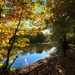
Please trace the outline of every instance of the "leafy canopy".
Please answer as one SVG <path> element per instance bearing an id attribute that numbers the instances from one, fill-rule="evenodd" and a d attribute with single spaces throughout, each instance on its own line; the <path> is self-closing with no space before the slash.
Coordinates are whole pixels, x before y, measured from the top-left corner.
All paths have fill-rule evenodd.
<path id="1" fill-rule="evenodd" d="M 50 17 L 49 10 L 50 12 L 50 7 L 48 8 L 45 1 L 39 0 L 34 0 L 36 1 L 32 0 L 0 0 L 0 60 L 3 60 L 6 55 L 9 62 L 9 56 L 12 55 L 10 58 L 11 60 L 11 58 L 15 59 L 13 58 L 17 55 L 13 53 L 15 52 L 13 51 L 23 52 L 17 48 L 15 49 L 13 48 L 15 47 L 23 47 L 28 46 L 27 42 L 29 42 L 29 39 L 27 38 L 22 37 L 22 35 L 25 35 L 31 33 L 28 31 L 31 31 L 27 28 L 25 27 L 28 25 L 29 25 L 33 27 L 34 27 L 34 30 L 32 30 L 33 35 L 34 34 L 35 27 L 42 29 L 46 26 L 45 21 L 45 19 Z M 12 43 L 13 42 L 15 43 Z M 13 47 L 12 46 L 13 44 Z"/>

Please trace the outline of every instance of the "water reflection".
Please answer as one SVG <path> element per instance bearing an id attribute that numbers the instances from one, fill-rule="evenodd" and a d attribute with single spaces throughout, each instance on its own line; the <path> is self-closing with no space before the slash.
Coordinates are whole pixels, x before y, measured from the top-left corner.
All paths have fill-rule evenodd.
<path id="1" fill-rule="evenodd" d="M 51 47 L 53 47 L 49 45 L 51 44 L 32 44 L 27 47 L 25 47 L 24 52 L 25 53 L 29 52 L 32 53 L 36 53 L 34 52 L 39 53 L 43 53 L 41 52 L 45 50 L 46 51 L 50 50 Z"/>
<path id="2" fill-rule="evenodd" d="M 19 56 L 16 60 L 12 66 L 13 67 L 15 68 L 18 67 L 22 68 L 37 61 L 41 59 L 43 59 L 50 55 L 51 53 L 55 52 L 55 48 L 56 49 L 54 46 L 53 48 L 49 45 L 51 44 L 31 44 L 31 45 L 22 49 L 23 51 L 23 53 L 21 53 L 17 52 L 18 55 L 19 53 Z"/>

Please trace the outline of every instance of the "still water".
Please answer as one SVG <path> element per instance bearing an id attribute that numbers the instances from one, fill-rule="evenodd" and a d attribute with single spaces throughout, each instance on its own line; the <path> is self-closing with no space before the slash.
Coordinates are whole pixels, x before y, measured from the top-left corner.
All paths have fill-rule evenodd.
<path id="1" fill-rule="evenodd" d="M 53 53 L 56 52 L 56 47 L 49 46 L 51 45 L 49 44 L 33 44 L 29 45 L 29 46 L 24 48 L 23 51 L 23 53 L 17 52 L 17 53 L 19 56 L 11 67 L 14 68 L 19 67 L 17 68 L 22 68 L 37 61 L 41 59 L 43 59 L 49 56 Z M 12 62 L 11 60 L 10 62 Z"/>

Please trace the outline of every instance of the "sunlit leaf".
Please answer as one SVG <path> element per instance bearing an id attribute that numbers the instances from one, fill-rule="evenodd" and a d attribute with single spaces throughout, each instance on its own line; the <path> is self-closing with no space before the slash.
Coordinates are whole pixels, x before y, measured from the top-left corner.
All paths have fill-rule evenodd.
<path id="1" fill-rule="evenodd" d="M 0 54 L 0 60 L 4 59 L 3 58 L 2 54 Z"/>
<path id="2" fill-rule="evenodd" d="M 0 67 L 4 66 L 2 65 L 4 64 L 0 63 Z"/>

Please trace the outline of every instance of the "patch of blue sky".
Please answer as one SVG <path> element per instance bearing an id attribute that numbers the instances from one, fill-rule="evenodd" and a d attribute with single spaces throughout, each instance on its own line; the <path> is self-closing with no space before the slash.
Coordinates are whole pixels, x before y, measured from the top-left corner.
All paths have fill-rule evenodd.
<path id="1" fill-rule="evenodd" d="M 46 6 L 44 5 L 40 6 L 37 6 L 36 8 L 36 12 L 40 13 L 42 7 L 43 8 Z"/>
<path id="2" fill-rule="evenodd" d="M 46 5 L 45 4 L 41 6 L 37 6 L 36 8 L 36 12 L 40 13 L 42 7 L 43 9 Z"/>
<path id="3" fill-rule="evenodd" d="M 32 25 L 31 27 L 29 23 L 27 26 L 26 24 L 26 28 L 32 28 Z"/>
<path id="4" fill-rule="evenodd" d="M 32 26 L 30 26 L 31 21 L 29 20 L 25 22 L 26 26 L 26 28 L 32 28 Z"/>
<path id="5" fill-rule="evenodd" d="M 36 2 L 36 0 L 32 0 L 32 2 Z"/>
<path id="6" fill-rule="evenodd" d="M 30 20 L 29 19 L 26 23 L 26 25 L 27 23 L 26 28 L 32 28 L 32 26 L 30 26 Z"/>
<path id="7" fill-rule="evenodd" d="M 22 21 L 21 19 L 20 24 L 24 23 L 23 19 Z"/>
<path id="8" fill-rule="evenodd" d="M 29 29 L 34 28 L 38 28 L 35 26 L 30 26 L 30 24 L 29 24 L 25 27 L 27 28 L 31 28 Z"/>
<path id="9" fill-rule="evenodd" d="M 25 24 L 26 26 L 26 28 L 30 28 L 30 20 L 27 21 L 23 20 L 25 21 L 21 20 L 20 23 L 21 24 Z"/>
<path id="10" fill-rule="evenodd" d="M 31 26 L 31 21 L 29 19 L 26 23 L 26 28 L 38 28 L 35 26 Z M 37 19 L 36 21 L 33 22 L 36 23 L 37 23 Z"/>
<path id="11" fill-rule="evenodd" d="M 37 7 L 36 8 L 36 12 L 40 13 L 41 7 L 39 6 Z"/>
<path id="12" fill-rule="evenodd" d="M 39 0 L 42 2 L 46 2 L 48 0 Z"/>

